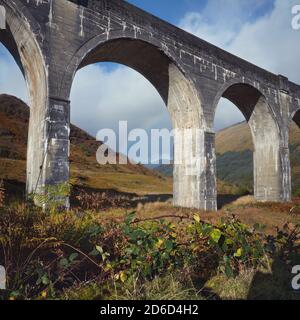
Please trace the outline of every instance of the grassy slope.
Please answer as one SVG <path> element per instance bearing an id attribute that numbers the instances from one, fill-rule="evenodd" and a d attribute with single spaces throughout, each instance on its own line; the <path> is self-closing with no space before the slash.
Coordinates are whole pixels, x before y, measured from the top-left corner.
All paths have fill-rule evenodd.
<path id="1" fill-rule="evenodd" d="M 71 176 L 72 180 L 76 185 L 85 186 L 96 189 L 112 189 L 117 191 L 141 194 L 166 193 L 172 193 L 172 179 L 161 175 L 140 165 L 133 164 L 123 165 L 108 165 L 102 166 L 97 163 L 95 155 L 100 144 L 95 139 L 79 128 L 71 126 Z M 13 97 L 5 95 L 0 95 L 0 179 L 13 180 L 24 183 L 26 178 L 26 152 L 29 112 L 29 108 L 21 101 Z"/>
<path id="2" fill-rule="evenodd" d="M 125 166 L 97 166 L 94 158 L 95 150 L 98 145 L 92 138 L 78 128 L 72 127 L 72 169 L 73 177 L 82 185 L 90 185 L 101 188 L 113 188 L 131 191 L 140 190 L 141 186 L 138 182 L 143 181 L 143 190 L 157 191 L 159 187 L 165 192 L 165 186 L 171 186 L 171 179 L 161 178 L 143 167 L 135 165 Z M 256 204 L 251 197 L 244 197 L 226 206 L 217 213 L 206 213 L 196 210 L 175 208 L 169 203 L 149 203 L 137 206 L 137 217 L 143 219 L 155 218 L 166 215 L 177 225 L 182 216 L 200 215 L 202 220 L 214 223 L 224 216 L 234 214 L 243 222 L 250 226 L 257 222 L 266 225 L 265 233 L 274 235 L 277 226 L 282 227 L 287 221 L 295 223 L 299 220 L 299 200 L 292 204 Z M 25 181 L 25 170 L 26 138 L 23 133 L 27 131 L 28 110 L 23 114 L 23 109 L 15 108 L 16 101 L 11 105 L 2 103 L 0 95 L 0 177 L 14 178 L 19 181 Z M 280 287 L 281 279 L 277 281 L 275 267 L 272 274 L 268 273 L 260 275 L 260 271 L 246 270 L 236 278 L 228 279 L 219 274 L 209 279 L 205 285 L 210 295 L 205 298 L 238 299 L 246 299 L 251 296 L 254 287 L 253 282 L 256 277 L 260 285 L 258 293 L 268 298 L 291 298 L 285 295 Z M 168 272 L 167 277 L 158 277 L 152 282 L 143 283 L 141 288 L 130 288 L 118 293 L 118 298 L 131 299 L 145 298 L 160 299 L 200 299 L 203 291 L 182 279 L 182 271 L 177 278 Z M 96 282 L 75 283 L 61 298 L 68 299 L 97 299 L 103 288 L 102 284 L 98 286 Z M 124 208 L 114 208 L 97 214 L 97 219 L 106 220 L 117 219 L 124 219 Z M 75 235 L 75 229 L 70 227 L 61 215 L 49 216 L 49 219 L 53 219 L 53 229 L 49 228 L 49 220 L 46 224 L 51 236 L 54 229 L 66 228 L 67 232 L 72 229 Z M 240 149 L 235 144 L 234 138 L 226 144 L 230 149 L 222 149 L 225 156 L 234 147 L 237 152 L 244 152 L 248 150 L 240 144 Z M 234 127 L 228 129 L 233 137 L 242 137 L 248 133 L 245 125 L 240 128 L 239 136 L 233 131 Z M 291 144 L 299 149 L 297 132 L 292 133 Z M 78 223 L 74 219 L 74 225 L 80 226 L 80 236 L 82 236 L 82 222 Z M 225 142 L 221 143 L 217 139 L 218 149 L 223 147 L 227 139 L 225 134 Z M 293 150 L 292 161 L 298 162 L 297 154 Z M 104 286 L 104 290 L 108 296 L 109 291 Z M 90 270 L 92 266 L 88 265 L 85 271 Z M 76 214 L 76 219 L 82 219 L 80 215 Z M 31 228 L 30 230 L 40 230 L 40 228 Z M 289 288 L 288 295 L 293 294 Z M 18 209 L 11 213 L 19 213 Z M 116 292 L 115 286 L 111 292 Z M 243 142 L 246 146 L 247 139 Z M 17 237 L 19 233 L 14 233 Z"/>
<path id="3" fill-rule="evenodd" d="M 247 123 L 243 122 L 225 129 L 217 133 L 216 141 L 218 178 L 223 182 L 219 182 L 220 185 L 224 184 L 228 186 L 233 185 L 237 185 L 247 189 L 252 189 L 253 181 L 253 144 L 250 129 Z M 294 189 L 300 189 L 300 130 L 295 123 L 293 123 L 290 132 L 290 145 L 293 183 Z M 163 165 L 158 168 L 159 171 L 167 175 L 172 175 L 172 165 Z"/>
<path id="4" fill-rule="evenodd" d="M 99 143 L 92 137 L 77 127 L 71 126 L 71 172 L 72 182 L 78 185 L 98 189 L 112 189 L 117 191 L 141 194 L 172 194 L 172 178 L 167 176 L 172 176 L 172 166 L 163 166 L 160 174 L 137 164 L 121 165 L 108 165 L 102 166 L 97 163 L 95 156 Z M 253 182 L 252 174 L 253 168 L 252 152 L 253 148 L 250 130 L 246 123 L 241 123 L 218 132 L 216 140 L 218 179 L 218 190 L 220 194 L 238 193 L 245 190 L 251 190 Z M 25 170 L 26 166 L 26 151 L 29 109 L 21 100 L 5 95 L 0 95 L 0 179 L 14 180 L 24 183 L 26 178 Z M 300 131 L 294 123 L 290 135 L 292 168 L 294 189 L 300 189 Z"/>
<path id="5" fill-rule="evenodd" d="M 253 184 L 252 177 L 253 160 L 252 155 L 253 147 L 250 129 L 247 123 L 244 122 L 220 131 L 217 135 L 216 144 L 216 148 L 218 156 L 217 159 L 217 163 L 219 178 L 230 183 L 234 183 L 246 186 L 249 188 Z M 300 129 L 293 122 L 290 132 L 290 146 L 292 170 L 292 179 L 294 190 L 295 191 L 300 189 Z"/>
<path id="6" fill-rule="evenodd" d="M 218 191 L 223 194 L 230 193 L 241 193 L 253 190 L 253 147 L 252 138 L 249 126 L 246 122 L 243 122 L 225 129 L 217 133 L 216 138 L 217 163 L 218 179 Z M 293 188 L 296 193 L 300 195 L 300 129 L 293 122 L 290 132 L 290 144 L 292 171 L 292 176 Z M 166 175 L 170 176 L 172 175 L 173 165 L 162 165 L 155 169 Z"/>
<path id="7" fill-rule="evenodd" d="M 217 133 L 216 145 L 217 153 L 222 154 L 232 151 L 237 152 L 241 152 L 247 150 L 253 150 L 253 146 L 251 134 L 249 126 L 246 122 L 243 122 L 225 129 Z M 293 145 L 300 146 L 300 130 L 294 122 L 292 125 L 290 132 L 290 144 Z"/>

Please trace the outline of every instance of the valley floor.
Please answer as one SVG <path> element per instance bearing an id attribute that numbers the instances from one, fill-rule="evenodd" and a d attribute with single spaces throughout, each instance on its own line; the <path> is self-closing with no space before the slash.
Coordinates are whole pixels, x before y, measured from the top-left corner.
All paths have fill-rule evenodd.
<path id="1" fill-rule="evenodd" d="M 199 210 L 172 207 L 172 194 L 151 194 L 145 195 L 87 188 L 75 186 L 72 191 L 73 208 L 69 211 L 62 211 L 55 206 L 45 212 L 24 201 L 24 184 L 6 180 L 4 188 L 0 188 L 0 264 L 6 267 L 8 275 L 8 289 L 0 292 L 0 299 L 81 299 L 85 300 L 104 299 L 160 299 L 164 300 L 189 299 L 203 300 L 210 299 L 300 299 L 300 295 L 291 290 L 291 266 L 300 256 L 300 198 L 296 198 L 290 203 L 257 203 L 252 196 L 219 196 L 219 212 L 204 212 Z"/>
<path id="2" fill-rule="evenodd" d="M 72 189 L 71 203 L 74 209 L 79 206 L 88 209 L 101 211 L 104 217 L 122 218 L 124 215 L 124 210 L 134 210 L 142 218 L 157 218 L 158 216 L 169 217 L 176 220 L 176 216 L 183 217 L 189 217 L 195 214 L 199 214 L 203 219 L 213 223 L 219 220 L 223 217 L 234 215 L 244 223 L 251 226 L 257 223 L 264 225 L 266 232 L 271 233 L 275 231 L 277 227 L 281 228 L 287 221 L 296 222 L 300 217 L 300 198 L 295 197 L 291 203 L 259 203 L 255 201 L 253 196 L 226 195 L 222 194 L 218 196 L 218 212 L 206 212 L 194 209 L 175 208 L 172 204 L 172 193 L 151 193 L 143 192 L 138 193 L 117 191 L 113 189 L 95 189 L 76 184 Z M 16 181 L 6 180 L 4 186 L 8 203 L 11 201 L 25 199 L 25 184 Z"/>

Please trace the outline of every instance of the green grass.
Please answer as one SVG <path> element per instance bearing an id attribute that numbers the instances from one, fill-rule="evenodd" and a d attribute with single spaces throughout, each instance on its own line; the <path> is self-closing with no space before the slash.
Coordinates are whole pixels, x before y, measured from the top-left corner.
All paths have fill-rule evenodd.
<path id="1" fill-rule="evenodd" d="M 252 191 L 253 187 L 253 153 L 249 150 L 238 152 L 227 152 L 223 154 L 217 154 L 217 172 L 218 178 L 228 183 L 235 184 L 246 190 Z"/>
<path id="2" fill-rule="evenodd" d="M 290 268 L 286 254 L 278 259 L 273 253 L 260 253 L 256 250 L 257 242 L 266 243 L 269 234 L 277 239 L 279 234 L 274 225 L 268 228 L 262 228 L 263 232 L 252 228 L 254 222 L 271 223 L 277 220 L 280 231 L 286 233 L 280 239 L 288 243 L 288 248 L 294 248 L 300 240 L 300 234 L 291 242 L 290 234 L 299 218 L 297 209 L 290 215 L 291 206 L 297 207 L 297 203 L 287 205 L 277 204 L 259 204 L 241 201 L 226 208 L 226 212 L 206 213 L 196 210 L 173 208 L 170 204 L 158 203 L 139 205 L 133 215 L 120 208 L 99 211 L 78 209 L 73 211 L 64 212 L 52 207 L 51 212 L 43 211 L 27 203 L 14 202 L 6 206 L 0 205 L 0 264 L 6 266 L 8 277 L 8 290 L 0 293 L 0 299 L 82 299 L 86 300 L 105 299 L 157 300 L 230 299 L 260 299 L 264 298 L 293 299 L 297 298 L 290 290 Z M 246 242 L 252 249 L 242 257 L 236 257 L 237 249 L 245 246 Z M 234 273 L 228 275 L 224 258 L 225 253 Z M 229 247 L 223 248 L 221 234 L 228 240 Z M 276 252 L 281 252 L 281 246 L 276 244 Z M 238 215 L 241 220 L 233 219 L 232 214 Z M 253 258 L 258 252 L 259 260 Z"/>
<path id="3" fill-rule="evenodd" d="M 89 283 L 77 284 L 62 293 L 59 299 L 66 300 L 143 300 L 203 300 L 206 298 L 200 294 L 202 293 L 195 288 L 191 280 L 185 280 L 184 284 L 179 274 L 171 274 L 166 276 L 158 277 L 151 281 L 146 281 L 142 283 L 132 281 L 128 283 L 120 285 L 119 283 L 112 281 L 109 282 L 104 285 L 93 282 Z"/>

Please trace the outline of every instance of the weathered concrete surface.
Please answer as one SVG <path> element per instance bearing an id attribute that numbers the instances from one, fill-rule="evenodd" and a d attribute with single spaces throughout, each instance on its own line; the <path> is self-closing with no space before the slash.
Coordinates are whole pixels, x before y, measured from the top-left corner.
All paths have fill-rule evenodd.
<path id="1" fill-rule="evenodd" d="M 140 72 L 154 85 L 169 109 L 174 128 L 181 129 L 191 129 L 185 140 L 192 148 L 183 147 L 178 143 L 175 147 L 175 158 L 183 158 L 183 164 L 174 166 L 174 203 L 179 206 L 201 208 L 207 210 L 216 210 L 216 162 L 213 123 L 216 108 L 221 97 L 229 99 L 243 112 L 251 128 L 255 148 L 254 163 L 255 196 L 259 200 L 289 201 L 291 196 L 291 183 L 288 144 L 288 129 L 293 118 L 300 125 L 300 87 L 284 77 L 270 73 L 230 54 L 121 0 L 0 0 L 7 12 L 7 31 L 0 31 L 0 39 L 13 55 L 26 77 L 31 101 L 31 113 L 28 154 L 28 191 L 42 190 L 45 185 L 52 185 L 69 180 L 69 157 L 70 92 L 74 75 L 78 69 L 95 62 L 108 61 L 122 63 Z"/>

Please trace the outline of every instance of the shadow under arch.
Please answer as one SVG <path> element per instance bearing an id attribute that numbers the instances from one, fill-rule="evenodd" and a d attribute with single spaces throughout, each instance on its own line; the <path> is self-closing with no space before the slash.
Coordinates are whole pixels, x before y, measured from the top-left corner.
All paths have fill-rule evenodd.
<path id="1" fill-rule="evenodd" d="M 6 12 L 6 29 L 0 31 L 0 42 L 9 50 L 22 72 L 26 81 L 28 93 L 30 110 L 30 117 L 28 138 L 27 159 L 27 192 L 30 193 L 36 191 L 42 174 L 40 167 L 42 165 L 45 152 L 44 148 L 44 144 L 42 139 L 43 133 L 40 128 L 40 124 L 46 119 L 46 113 L 48 90 L 47 73 L 44 59 L 34 31 L 38 30 L 38 26 L 33 19 L 24 5 L 18 1 L 11 1 L 1 0 L 0 5 L 4 5 Z M 29 27 L 28 18 L 31 22 Z"/>
<path id="2" fill-rule="evenodd" d="M 300 148 L 300 109 L 298 109 L 291 114 L 289 126 L 289 147 L 291 163 L 291 180 L 292 192 L 293 196 L 300 197 L 300 179 L 299 170 Z"/>
<path id="3" fill-rule="evenodd" d="M 292 122 L 293 120 L 300 129 L 300 109 L 299 109 L 293 113 L 291 117 L 292 121 L 291 119 Z"/>
<path id="4" fill-rule="evenodd" d="M 215 117 L 216 110 L 219 102 L 222 97 L 232 102 L 244 115 L 246 120 L 249 121 L 250 118 L 259 99 L 262 97 L 266 100 L 266 104 L 269 112 L 272 116 L 277 126 L 276 118 L 272 108 L 270 107 L 270 103 L 267 98 L 259 89 L 254 86 L 252 82 L 245 79 L 231 79 L 224 84 L 218 91 L 213 103 L 214 117 Z"/>
<path id="5" fill-rule="evenodd" d="M 193 106 L 193 111 L 197 116 L 197 120 L 204 121 L 201 105 L 202 100 L 200 91 L 196 89 L 192 80 L 185 71 L 184 68 L 174 54 L 167 50 L 163 49 L 161 43 L 153 39 L 149 40 L 140 38 L 138 36 L 134 38 L 129 32 L 120 37 L 119 31 L 112 31 L 108 39 L 106 35 L 99 35 L 92 38 L 81 46 L 71 60 L 67 67 L 62 83 L 60 91 L 65 93 L 65 97 L 69 97 L 73 80 L 77 71 L 82 68 L 88 65 L 100 62 L 113 62 L 122 64 L 131 68 L 138 72 L 151 82 L 167 105 L 170 92 L 170 83 L 173 79 L 170 76 L 170 68 L 171 68 L 173 78 L 177 76 L 184 80 L 186 89 L 194 97 L 190 97 L 189 105 Z"/>
<path id="6" fill-rule="evenodd" d="M 188 137 L 195 147 L 202 144 L 204 150 L 205 146 L 204 139 L 200 138 L 196 131 L 204 127 L 200 95 L 193 82 L 178 64 L 177 61 L 156 44 L 141 39 L 129 37 L 114 37 L 112 32 L 108 41 L 103 35 L 92 39 L 79 49 L 68 66 L 62 86 L 62 90 L 66 90 L 66 96 L 69 96 L 75 73 L 79 69 L 94 63 L 103 62 L 112 62 L 125 65 L 133 69 L 143 75 L 153 85 L 160 95 L 165 103 L 169 112 L 173 127 L 180 130 L 191 129 L 191 135 Z M 174 166 L 174 204 L 178 206 L 200 208 L 215 209 L 215 203 L 211 206 L 203 203 L 200 197 L 201 193 L 201 183 L 207 183 L 201 177 L 203 168 L 195 168 L 195 172 L 192 175 L 187 172 L 193 164 L 192 161 L 194 150 L 189 150 L 192 152 L 185 152 L 184 147 L 176 143 L 180 138 L 176 138 L 177 131 L 175 129 Z"/>
<path id="7" fill-rule="evenodd" d="M 232 102 L 241 111 L 249 125 L 252 137 L 254 149 L 253 157 L 254 169 L 254 194 L 257 201 L 283 201 L 290 200 L 290 191 L 283 186 L 289 182 L 285 181 L 282 171 L 282 158 L 280 153 L 281 149 L 281 140 L 279 126 L 274 115 L 267 98 L 256 88 L 252 84 L 245 82 L 232 81 L 224 86 L 219 92 L 214 103 L 214 113 L 221 97 L 225 98 Z"/>

